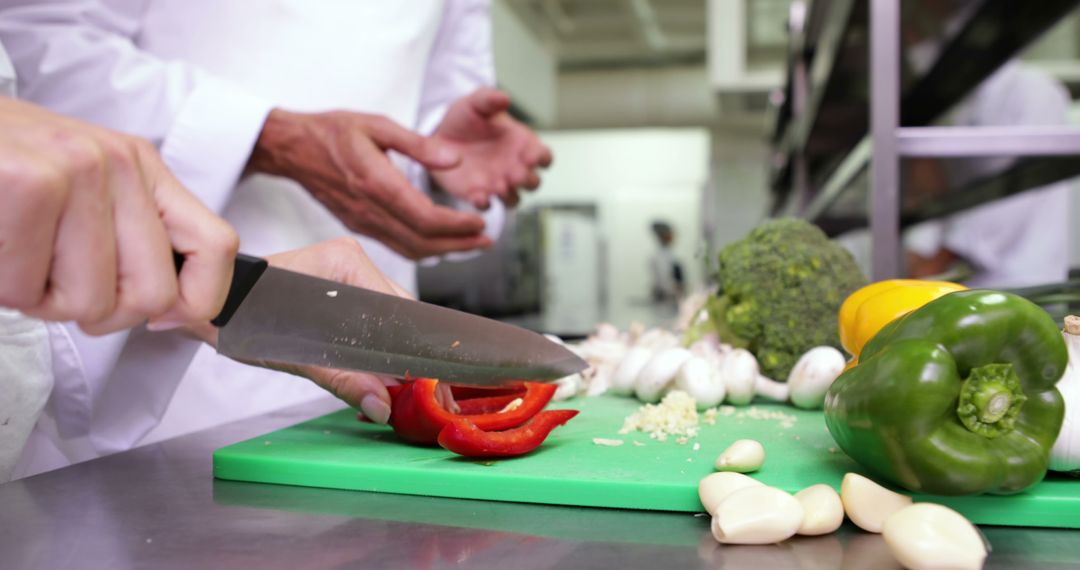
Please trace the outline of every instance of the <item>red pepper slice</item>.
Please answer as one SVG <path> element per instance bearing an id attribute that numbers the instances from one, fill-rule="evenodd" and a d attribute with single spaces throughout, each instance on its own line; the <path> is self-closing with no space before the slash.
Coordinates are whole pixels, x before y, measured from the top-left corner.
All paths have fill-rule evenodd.
<path id="1" fill-rule="evenodd" d="M 466 418 L 481 429 L 493 431 L 509 429 L 521 425 L 546 407 L 557 388 L 555 384 L 524 382 L 524 392 L 517 393 L 514 399 L 521 397 L 523 403 L 513 410 L 488 412 L 470 415 L 455 414 L 444 409 L 436 399 L 435 392 L 438 381 L 433 379 L 417 379 L 392 395 L 390 424 L 398 436 L 413 443 L 435 445 L 440 431 L 444 426 L 457 419 Z"/>
<path id="2" fill-rule="evenodd" d="M 469 399 L 482 398 L 507 395 L 512 394 L 519 394 L 525 391 L 525 382 L 521 381 L 515 381 L 499 386 L 481 386 L 457 384 L 451 384 L 451 390 L 452 394 L 457 401 Z"/>
<path id="3" fill-rule="evenodd" d="M 521 426 L 503 431 L 484 431 L 468 419 L 459 419 L 450 423 L 441 430 L 438 437 L 439 445 L 452 452 L 468 457 L 482 458 L 511 457 L 526 454 L 537 448 L 556 427 L 564 424 L 578 414 L 578 410 L 548 410 L 540 413 Z"/>
<path id="4" fill-rule="evenodd" d="M 523 390 L 515 393 L 499 396 L 484 397 L 461 400 L 455 399 L 460 411 L 460 415 L 473 415 L 500 412 L 516 399 L 523 398 L 525 392 Z"/>

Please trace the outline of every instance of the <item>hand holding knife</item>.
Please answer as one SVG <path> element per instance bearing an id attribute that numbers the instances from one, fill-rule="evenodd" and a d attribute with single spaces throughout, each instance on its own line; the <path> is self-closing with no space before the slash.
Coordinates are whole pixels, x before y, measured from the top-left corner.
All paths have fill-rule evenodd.
<path id="1" fill-rule="evenodd" d="M 586 363 L 569 350 L 536 333 L 524 329 L 474 315 L 269 266 L 265 260 L 241 254 L 237 258 L 228 298 L 221 313 L 212 323 L 219 328 L 218 352 L 238 360 L 297 364 L 371 372 L 395 376 L 430 377 L 458 383 L 493 385 L 516 379 L 546 381 L 570 375 L 586 368 Z"/>

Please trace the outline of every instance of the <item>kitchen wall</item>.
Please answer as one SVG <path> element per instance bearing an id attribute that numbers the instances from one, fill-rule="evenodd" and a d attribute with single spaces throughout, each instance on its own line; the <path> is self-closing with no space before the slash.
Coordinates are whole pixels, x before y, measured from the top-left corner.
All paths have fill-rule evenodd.
<path id="1" fill-rule="evenodd" d="M 556 110 L 556 86 L 558 82 L 557 63 L 553 50 L 538 39 L 512 11 L 503 0 L 491 4 L 492 26 L 492 41 L 495 58 L 496 75 L 499 87 L 509 93 L 515 103 L 536 125 L 545 126 L 554 123 Z"/>
<path id="2" fill-rule="evenodd" d="M 702 196 L 708 182 L 710 142 L 707 129 L 690 128 L 685 129 L 623 129 L 544 132 L 542 136 L 556 156 L 555 165 L 545 174 L 542 190 L 523 200 L 522 210 L 573 205 L 594 206 L 597 212 L 598 234 L 603 242 L 601 282 L 606 283 L 609 306 L 615 312 L 647 303 L 649 296 L 648 259 L 658 249 L 649 226 L 654 219 L 666 219 L 676 230 L 674 253 L 682 261 L 691 287 L 703 283 Z M 574 281 L 575 275 L 554 275 L 555 279 Z"/>

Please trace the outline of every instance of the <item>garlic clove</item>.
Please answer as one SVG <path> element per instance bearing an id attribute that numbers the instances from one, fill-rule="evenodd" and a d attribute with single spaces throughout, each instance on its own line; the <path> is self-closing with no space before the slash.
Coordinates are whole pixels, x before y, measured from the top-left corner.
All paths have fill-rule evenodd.
<path id="1" fill-rule="evenodd" d="M 715 462 L 715 466 L 718 471 L 729 471 L 741 473 L 747 473 L 759 470 L 765 461 L 765 452 L 761 443 L 755 440 L 743 439 L 735 442 L 722 452 Z"/>
<path id="2" fill-rule="evenodd" d="M 794 535 L 798 529 L 804 517 L 802 506 L 793 496 L 777 488 L 762 485 L 744 488 L 729 495 L 718 505 L 712 521 L 712 533 L 719 542 L 729 544 L 770 544 L 780 542 Z"/>
<path id="3" fill-rule="evenodd" d="M 885 521 L 882 534 L 893 556 L 907 568 L 914 570 L 944 569 L 969 570 L 981 569 L 988 553 L 982 535 L 972 523 L 955 511 L 941 505 L 930 503 L 918 503 L 906 507 L 894 513 Z"/>
<path id="4" fill-rule="evenodd" d="M 854 473 L 847 473 L 843 479 L 841 486 L 841 498 L 845 513 L 859 528 L 869 532 L 880 533 L 885 521 L 889 516 L 903 508 L 912 504 L 911 497 L 894 492 L 861 475 Z"/>
<path id="5" fill-rule="evenodd" d="M 710 515 L 714 515 L 717 507 L 721 501 L 734 492 L 751 486 L 764 486 L 761 482 L 743 474 L 732 472 L 717 472 L 704 477 L 699 483 L 699 497 L 704 508 Z"/>
<path id="6" fill-rule="evenodd" d="M 831 486 L 823 484 L 817 484 L 797 492 L 794 496 L 802 505 L 804 512 L 804 517 L 797 534 L 812 536 L 827 534 L 834 532 L 841 526 L 844 518 L 844 508 L 840 496 Z"/>

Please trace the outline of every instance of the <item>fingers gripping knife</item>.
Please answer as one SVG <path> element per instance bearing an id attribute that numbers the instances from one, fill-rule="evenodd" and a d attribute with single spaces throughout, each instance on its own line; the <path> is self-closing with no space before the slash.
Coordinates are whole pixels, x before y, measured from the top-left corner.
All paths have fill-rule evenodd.
<path id="1" fill-rule="evenodd" d="M 500 384 L 508 380 L 546 381 L 561 378 L 585 369 L 588 365 L 571 351 L 532 331 L 463 312 L 343 284 L 270 266 L 263 259 L 241 254 L 237 258 L 232 282 L 223 311 L 211 322 L 220 329 L 217 351 L 236 360 L 301 364 L 366 371 L 396 376 L 429 377 L 451 382 L 486 385 Z M 176 254 L 178 271 L 183 258 Z"/>

